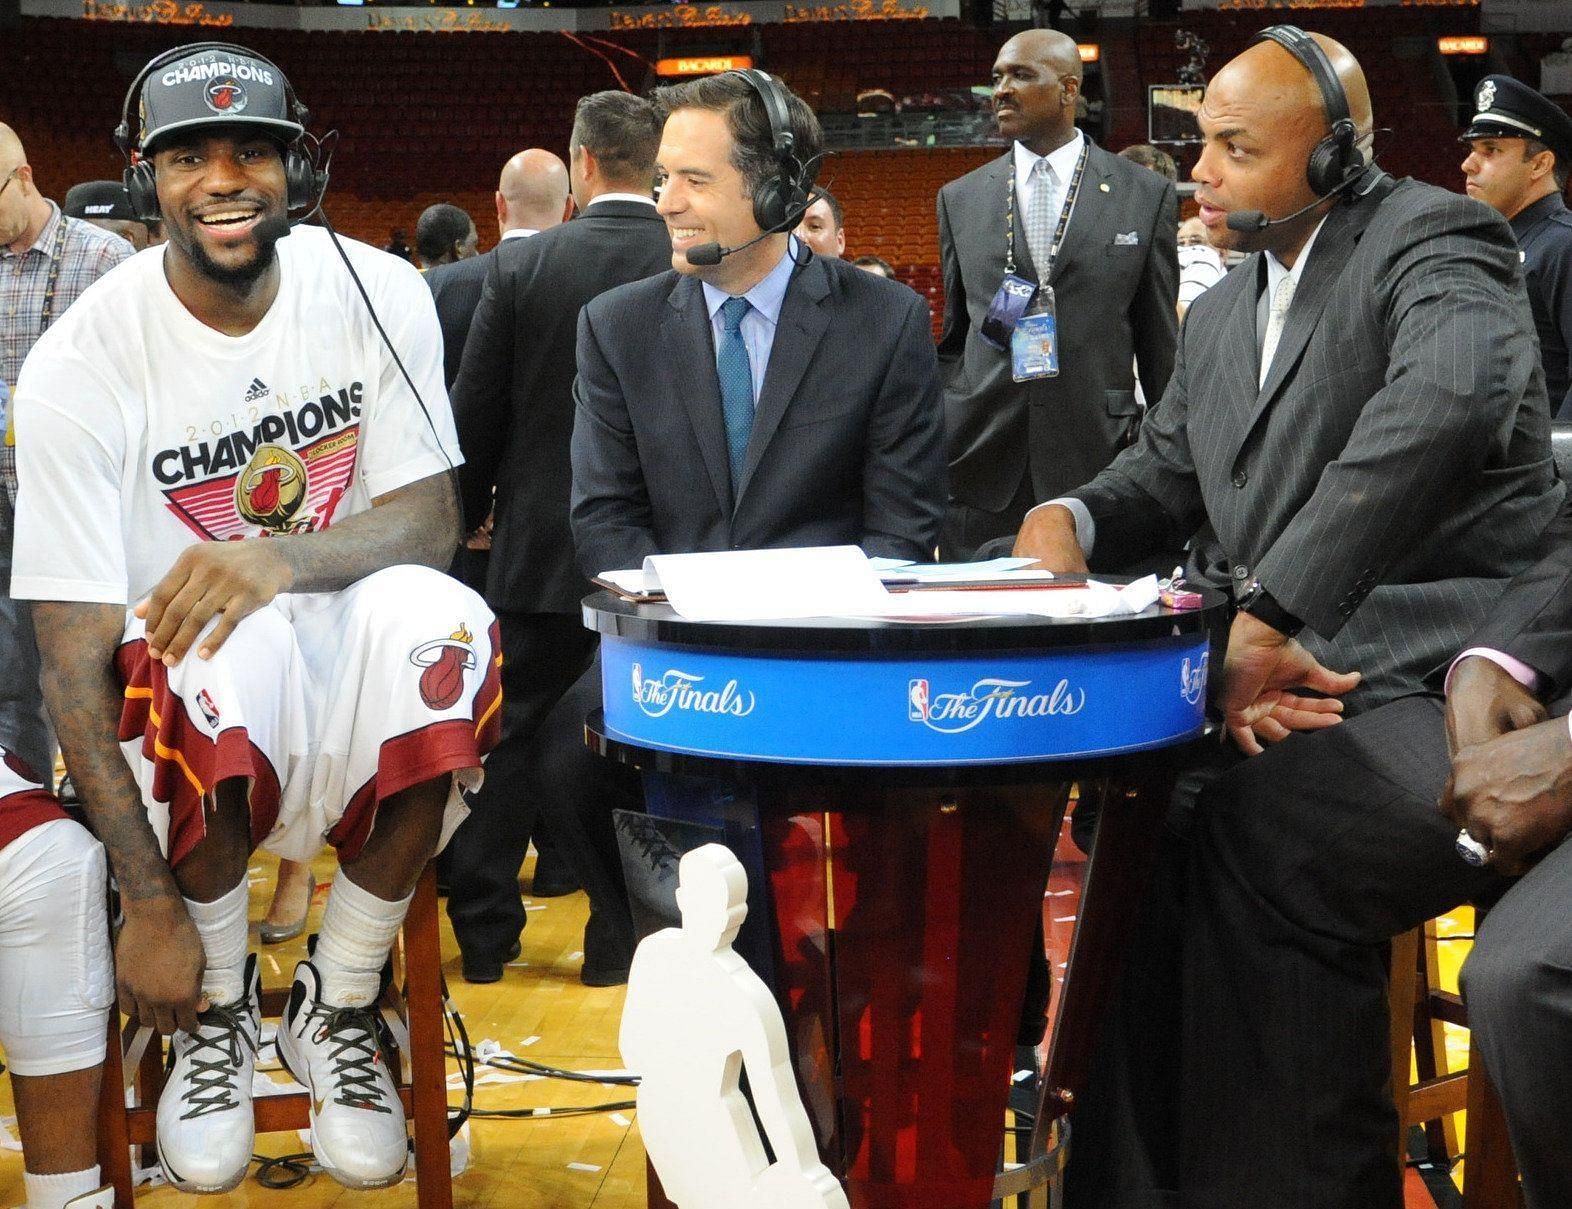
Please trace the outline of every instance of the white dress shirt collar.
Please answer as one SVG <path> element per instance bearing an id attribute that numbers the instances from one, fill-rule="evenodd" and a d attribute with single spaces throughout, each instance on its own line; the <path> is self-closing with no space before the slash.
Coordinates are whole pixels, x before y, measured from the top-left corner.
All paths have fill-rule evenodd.
<path id="1" fill-rule="evenodd" d="M 1267 269 L 1266 297 L 1270 299 L 1274 296 L 1278 285 L 1285 276 L 1293 276 L 1296 288 L 1300 284 L 1305 267 L 1310 257 L 1313 246 L 1326 220 L 1325 215 L 1314 229 L 1299 252 L 1291 269 L 1284 265 L 1278 258 L 1275 252 L 1267 252 L 1265 258 Z"/>
<path id="2" fill-rule="evenodd" d="M 1037 163 L 1045 157 L 1059 186 L 1065 188 L 1072 176 L 1085 139 L 1081 131 L 1077 127 L 1067 142 L 1044 157 L 1033 152 L 1018 141 L 1014 142 L 1013 149 L 1017 205 L 1024 209 L 1028 202 Z"/>
<path id="3" fill-rule="evenodd" d="M 651 196 L 624 192 L 607 192 L 598 195 L 590 200 L 586 205 L 585 209 L 602 202 L 614 201 L 627 202 L 637 202 L 654 207 L 656 203 Z"/>

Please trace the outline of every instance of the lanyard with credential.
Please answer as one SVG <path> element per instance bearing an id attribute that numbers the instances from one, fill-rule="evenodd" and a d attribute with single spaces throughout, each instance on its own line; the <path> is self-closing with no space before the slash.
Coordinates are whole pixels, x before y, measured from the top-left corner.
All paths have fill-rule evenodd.
<path id="1" fill-rule="evenodd" d="M 1046 258 L 1047 263 L 1039 266 L 1038 283 L 1024 314 L 1015 323 L 1010 335 L 1009 349 L 1013 379 L 1018 383 L 1057 376 L 1060 371 L 1060 345 L 1058 337 L 1055 292 L 1051 283 L 1052 271 L 1078 197 L 1090 146 L 1088 142 L 1083 144 Z M 1009 245 L 1007 267 L 1013 277 L 1014 209 L 1014 183 L 1012 179 L 1007 215 L 1007 230 Z M 1039 182 L 1037 187 L 1044 188 L 1047 182 Z"/>
<path id="2" fill-rule="evenodd" d="M 52 264 L 46 281 L 41 313 L 40 336 L 46 331 L 52 322 L 55 298 L 63 260 L 63 254 L 67 225 L 70 220 L 61 214 L 53 242 Z"/>
<path id="3" fill-rule="evenodd" d="M 1085 140 L 1076 163 L 1054 235 L 1050 246 L 1047 266 L 1039 266 L 1039 281 L 1045 285 L 1048 281 L 1059 250 L 1062 245 L 1077 198 L 1083 177 L 1090 145 L 1089 140 Z M 1012 170 L 1011 186 L 1007 193 L 1007 210 L 1006 214 L 1007 236 L 1005 269 L 1007 274 L 1015 274 L 1014 243 L 1015 239 L 1014 222 L 1016 189 Z"/>

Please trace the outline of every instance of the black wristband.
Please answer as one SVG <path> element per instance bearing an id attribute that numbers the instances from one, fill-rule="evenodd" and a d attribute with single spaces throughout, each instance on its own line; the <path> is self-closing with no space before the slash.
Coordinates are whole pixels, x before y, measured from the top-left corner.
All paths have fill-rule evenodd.
<path id="1" fill-rule="evenodd" d="M 1290 613 L 1256 580 L 1251 583 L 1245 595 L 1239 602 L 1239 611 L 1245 612 L 1291 638 L 1303 630 L 1305 623 Z"/>

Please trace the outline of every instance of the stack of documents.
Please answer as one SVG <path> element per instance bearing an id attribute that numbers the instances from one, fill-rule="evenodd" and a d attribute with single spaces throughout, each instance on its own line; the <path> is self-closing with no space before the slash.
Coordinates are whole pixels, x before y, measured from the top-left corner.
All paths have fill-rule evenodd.
<path id="1" fill-rule="evenodd" d="M 1157 602 L 1157 580 L 1150 576 L 1122 588 L 1078 577 L 1059 579 L 1048 571 L 1026 569 L 1031 559 L 1009 558 L 976 563 L 928 565 L 867 558 L 857 546 L 651 556 L 640 570 L 603 572 L 595 581 L 630 600 L 666 600 L 679 615 L 689 620 L 738 622 L 816 618 L 845 618 L 927 622 L 1003 616 L 1095 617 L 1139 613 Z"/>

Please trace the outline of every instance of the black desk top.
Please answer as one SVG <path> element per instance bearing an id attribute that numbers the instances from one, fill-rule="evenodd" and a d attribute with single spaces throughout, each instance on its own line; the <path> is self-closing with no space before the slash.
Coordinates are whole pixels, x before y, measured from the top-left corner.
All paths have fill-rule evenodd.
<path id="1" fill-rule="evenodd" d="M 945 622 L 904 623 L 851 619 L 805 619 L 740 623 L 683 620 L 668 604 L 633 604 L 602 590 L 583 600 L 584 625 L 602 634 L 636 641 L 717 649 L 857 654 L 973 652 L 1114 645 L 1203 633 L 1226 622 L 1226 596 L 1214 589 L 1201 589 L 1206 602 L 1201 609 L 1176 611 L 1156 605 L 1140 614 L 1100 618 L 1007 617 Z"/>

